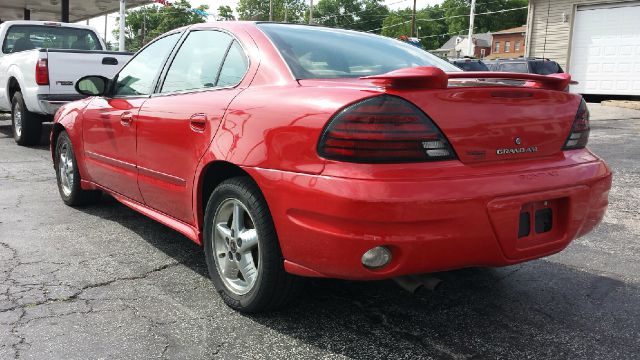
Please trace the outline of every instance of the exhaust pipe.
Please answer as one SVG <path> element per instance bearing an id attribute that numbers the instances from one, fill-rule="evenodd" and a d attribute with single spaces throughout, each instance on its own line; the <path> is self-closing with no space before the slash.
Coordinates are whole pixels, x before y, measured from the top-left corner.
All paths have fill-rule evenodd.
<path id="1" fill-rule="evenodd" d="M 411 293 L 415 293 L 419 288 L 423 287 L 428 290 L 435 291 L 439 287 L 442 282 L 442 280 L 428 274 L 423 274 L 419 275 L 410 275 L 399 277 L 393 278 L 397 285 L 403 289 Z"/>

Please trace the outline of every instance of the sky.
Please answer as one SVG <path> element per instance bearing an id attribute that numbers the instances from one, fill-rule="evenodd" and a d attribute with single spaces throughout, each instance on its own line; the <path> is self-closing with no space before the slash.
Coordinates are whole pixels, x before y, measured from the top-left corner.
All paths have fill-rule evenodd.
<path id="1" fill-rule="evenodd" d="M 237 6 L 238 0 L 188 0 L 193 7 L 197 7 L 201 5 L 209 5 L 209 12 L 214 14 L 218 7 L 222 5 L 228 5 L 235 11 Z M 115 44 L 118 41 L 112 35 L 112 31 L 116 26 L 116 19 L 119 14 L 116 13 L 107 15 L 106 40 Z M 412 0 L 385 0 L 385 4 L 392 9 L 407 8 L 413 5 Z M 102 36 L 105 36 L 105 16 L 100 17 L 89 20 L 89 25 L 95 27 Z M 428 5 L 433 5 L 441 3 L 444 0 L 416 0 L 417 9 L 421 9 Z M 214 17 L 209 17 L 212 22 Z"/>

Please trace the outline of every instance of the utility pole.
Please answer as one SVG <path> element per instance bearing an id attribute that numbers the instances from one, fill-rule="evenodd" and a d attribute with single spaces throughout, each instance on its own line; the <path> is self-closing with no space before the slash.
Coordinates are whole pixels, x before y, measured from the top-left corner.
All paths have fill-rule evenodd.
<path id="1" fill-rule="evenodd" d="M 287 1 L 285 0 L 284 3 L 284 22 L 287 23 Z"/>
<path id="2" fill-rule="evenodd" d="M 313 0 L 310 0 L 309 17 L 309 24 L 312 24 L 313 22 Z"/>
<path id="3" fill-rule="evenodd" d="M 145 44 L 146 30 L 146 8 L 147 10 L 146 6 L 143 6 L 143 16 L 142 33 L 141 46 L 142 48 Z"/>
<path id="4" fill-rule="evenodd" d="M 125 19 L 126 15 L 125 13 L 126 5 L 125 0 L 120 0 L 120 8 L 119 29 L 119 51 L 125 51 Z"/>
<path id="5" fill-rule="evenodd" d="M 468 40 L 468 56 L 473 56 L 473 41 L 472 39 L 474 31 L 475 10 L 476 0 L 471 0 L 470 17 L 469 27 Z"/>
<path id="6" fill-rule="evenodd" d="M 107 35 L 108 21 L 108 14 L 105 14 L 104 17 L 104 38 L 105 44 L 107 43 L 108 33 Z M 110 50 L 112 49 L 108 49 L 106 50 Z"/>
<path id="7" fill-rule="evenodd" d="M 411 33 L 410 37 L 415 37 L 416 31 L 416 0 L 413 0 L 413 6 L 411 22 Z"/>
<path id="8" fill-rule="evenodd" d="M 273 0 L 270 0 L 269 3 L 269 21 L 273 21 Z"/>

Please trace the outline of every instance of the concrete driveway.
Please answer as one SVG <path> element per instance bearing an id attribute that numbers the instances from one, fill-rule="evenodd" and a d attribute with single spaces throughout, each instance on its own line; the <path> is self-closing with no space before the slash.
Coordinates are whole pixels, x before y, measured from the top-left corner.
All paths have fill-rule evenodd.
<path id="1" fill-rule="evenodd" d="M 228 309 L 216 295 L 209 281 L 201 249 L 182 236 L 106 197 L 98 206 L 76 209 L 65 206 L 60 200 L 46 140 L 38 148 L 17 147 L 11 137 L 9 122 L 0 120 L 0 359 L 27 358 L 41 359 L 258 358 L 459 359 L 507 358 L 566 359 L 640 359 L 640 111 L 590 105 L 593 117 L 590 148 L 607 160 L 615 172 L 610 209 L 599 229 L 573 243 L 564 252 L 538 261 L 500 269 L 468 269 L 438 274 L 445 282 L 436 292 L 423 291 L 413 296 L 390 282 L 309 281 L 305 292 L 290 309 L 269 315 L 245 316 Z"/>

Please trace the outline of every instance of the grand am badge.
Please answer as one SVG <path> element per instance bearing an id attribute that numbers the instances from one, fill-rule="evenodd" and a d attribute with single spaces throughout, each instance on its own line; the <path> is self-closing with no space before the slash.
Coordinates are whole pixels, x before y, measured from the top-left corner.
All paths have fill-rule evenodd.
<path id="1" fill-rule="evenodd" d="M 535 146 L 531 147 L 509 148 L 497 149 L 495 154 L 500 155 L 516 154 L 529 153 L 533 153 L 538 152 L 538 148 Z"/>

